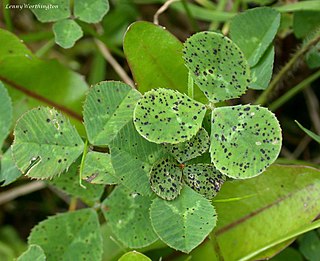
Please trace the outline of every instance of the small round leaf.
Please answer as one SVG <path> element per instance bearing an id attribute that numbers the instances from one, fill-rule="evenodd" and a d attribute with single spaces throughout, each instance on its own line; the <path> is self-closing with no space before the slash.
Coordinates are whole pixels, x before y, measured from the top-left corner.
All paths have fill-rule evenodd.
<path id="1" fill-rule="evenodd" d="M 106 219 L 109 223 L 112 231 L 122 243 L 131 248 L 139 248 L 147 246 L 156 241 L 158 238 L 152 227 L 149 215 L 149 210 L 151 203 L 151 198 L 143 196 L 136 193 L 130 193 L 122 186 L 118 186 L 106 200 L 102 204 L 102 210 Z"/>
<path id="2" fill-rule="evenodd" d="M 230 39 L 223 35 L 213 32 L 200 32 L 192 36 L 185 42 L 183 51 L 185 63 L 196 83 L 210 101 L 215 102 L 236 98 L 243 94 L 247 90 L 250 80 L 250 70 L 242 52 Z"/>
<path id="3" fill-rule="evenodd" d="M 183 178 L 186 184 L 194 190 L 208 199 L 212 199 L 219 192 L 222 185 L 226 179 L 225 175 L 221 173 L 211 164 L 197 164 L 193 165 L 188 165 L 183 168 Z"/>
<path id="4" fill-rule="evenodd" d="M 150 212 L 151 221 L 154 228 L 161 240 L 171 247 L 183 252 L 188 253 L 202 242 L 215 226 L 217 220 L 217 216 L 214 208 L 208 200 L 194 191 L 186 185 L 182 190 L 180 195 L 176 200 L 170 201 L 166 201 L 159 198 L 156 198 L 151 205 Z"/>
<path id="5" fill-rule="evenodd" d="M 73 47 L 76 41 L 80 39 L 83 35 L 83 32 L 81 27 L 73 20 L 69 19 L 64 19 L 66 20 L 60 20 L 53 25 L 53 30 L 55 37 L 55 42 L 62 47 L 67 49 Z"/>
<path id="6" fill-rule="evenodd" d="M 71 212 L 69 212 L 52 216 L 36 225 L 32 230 L 28 240 L 28 244 L 38 244 L 44 251 L 47 259 L 47 261 L 66 260 L 101 260 L 102 256 L 102 238 L 98 216 L 95 210 L 87 208 Z"/>
<path id="7" fill-rule="evenodd" d="M 212 161 L 217 169 L 224 174 L 233 178 L 248 178 L 256 176 L 263 172 L 266 168 L 276 160 L 280 151 L 282 138 L 280 126 L 275 116 L 266 108 L 253 105 L 239 105 L 237 106 L 216 108 L 212 113 L 212 125 L 210 153 Z"/>
<path id="8" fill-rule="evenodd" d="M 136 129 L 143 137 L 152 142 L 159 143 L 165 143 L 176 144 L 190 139 L 197 133 L 201 126 L 202 121 L 206 111 L 206 109 L 204 105 L 192 99 L 185 95 L 173 90 L 160 88 L 146 92 L 140 101 L 138 102 L 134 112 L 134 121 Z"/>
<path id="9" fill-rule="evenodd" d="M 17 122 L 14 132 L 15 137 L 12 149 L 14 159 L 18 168 L 26 175 L 33 178 L 44 179 L 53 177 L 65 171 L 79 156 L 83 151 L 83 142 L 76 130 L 65 117 L 54 109 L 43 107 L 31 110 L 24 114 Z"/>
<path id="10" fill-rule="evenodd" d="M 130 121 L 132 121 L 134 107 L 142 95 L 125 83 L 113 81 L 106 81 L 104 82 L 100 82 L 90 89 L 84 104 L 84 123 L 90 143 L 94 145 L 110 145 L 110 143 L 116 136 L 121 129 Z"/>
<path id="11" fill-rule="evenodd" d="M 176 198 L 180 193 L 182 186 L 181 180 L 182 178 L 182 172 L 177 163 L 173 158 L 169 157 L 168 158 L 164 158 L 155 163 L 152 168 L 150 175 L 150 181 L 152 190 L 160 197 L 166 200 L 172 200 Z"/>
<path id="12" fill-rule="evenodd" d="M 168 144 L 164 146 L 169 150 L 169 152 L 179 161 L 177 162 L 183 163 L 189 160 L 201 155 L 208 150 L 210 142 L 209 140 L 209 136 L 207 132 L 204 128 L 201 128 L 195 136 L 189 140 L 182 143 L 174 144 Z"/>

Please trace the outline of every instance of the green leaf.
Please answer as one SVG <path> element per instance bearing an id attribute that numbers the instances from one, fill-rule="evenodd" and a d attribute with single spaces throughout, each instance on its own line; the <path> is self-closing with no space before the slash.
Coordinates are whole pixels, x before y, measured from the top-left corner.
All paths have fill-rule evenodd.
<path id="1" fill-rule="evenodd" d="M 83 142 L 75 129 L 66 118 L 54 109 L 50 109 L 46 107 L 39 107 L 24 114 L 18 121 L 14 131 L 15 137 L 12 148 L 15 161 L 18 168 L 26 175 L 32 178 L 44 179 L 53 177 L 60 174 L 70 166 L 79 156 L 83 150 Z"/>
<path id="2" fill-rule="evenodd" d="M 276 160 L 280 151 L 282 138 L 280 125 L 273 113 L 266 108 L 253 105 L 240 105 L 236 106 L 215 108 L 212 113 L 211 142 L 210 152 L 212 161 L 217 169 L 224 174 L 230 177 L 237 178 L 248 178 L 256 176 L 263 172 L 266 168 Z"/>
<path id="3" fill-rule="evenodd" d="M 191 139 L 200 129 L 206 110 L 205 106 L 203 104 L 199 103 L 185 95 L 173 90 L 160 88 L 162 89 L 157 89 L 146 92 L 140 101 L 138 102 L 134 111 L 134 121 L 137 131 L 146 139 L 152 142 L 159 143 L 167 143 L 174 144 Z"/>
<path id="4" fill-rule="evenodd" d="M 265 173 L 253 179 L 226 181 L 214 201 L 215 206 L 219 215 L 219 221 L 215 233 L 222 254 L 225 260 L 252 260 L 253 256 L 263 252 L 268 249 L 274 247 L 274 243 L 281 243 L 289 240 L 304 232 L 306 228 L 312 226 L 312 222 L 318 216 L 320 207 L 320 189 L 319 170 L 303 166 L 287 166 L 273 165 L 265 171 Z M 235 248 L 229 248 L 234 245 L 238 246 Z"/>
<path id="5" fill-rule="evenodd" d="M 69 19 L 64 19 L 66 20 L 61 20 L 57 22 L 53 25 L 53 30 L 55 37 L 55 42 L 62 47 L 66 49 L 69 48 L 73 47 L 76 41 L 80 39 L 83 35 L 83 32 L 81 27 L 73 20 Z"/>
<path id="6" fill-rule="evenodd" d="M 301 253 L 305 256 L 307 260 L 314 261 L 320 260 L 320 251 L 319 253 L 320 247 L 320 235 L 319 230 L 317 231 L 311 231 L 302 236 L 303 237 L 298 240 L 299 244 L 299 249 Z"/>
<path id="7" fill-rule="evenodd" d="M 295 2 L 291 4 L 286 4 L 275 8 L 277 11 L 282 12 L 294 12 L 306 10 L 307 11 L 320 11 L 320 2 L 316 0 L 309 0 L 311 1 L 307 1 Z"/>
<path id="8" fill-rule="evenodd" d="M 45 254 L 43 250 L 40 246 L 36 245 L 30 245 L 26 251 L 21 255 L 17 258 L 17 261 L 31 261 L 29 260 L 38 261 L 45 261 L 46 259 L 46 258 Z"/>
<path id="9" fill-rule="evenodd" d="M 76 211 L 60 214 L 52 216 L 36 225 L 32 230 L 28 240 L 28 244 L 38 244 L 44 251 L 48 261 L 65 260 L 101 260 L 102 254 L 102 238 L 99 226 L 99 222 L 97 214 L 93 209 L 84 209 Z"/>
<path id="10" fill-rule="evenodd" d="M 138 252 L 134 251 L 130 252 L 129 252 L 120 257 L 118 261 L 151 261 L 151 259 L 144 255 Z"/>
<path id="11" fill-rule="evenodd" d="M 248 61 L 250 67 L 255 66 L 259 61 L 270 45 L 274 38 L 276 34 L 280 24 L 280 14 L 272 8 L 266 7 L 261 7 L 248 10 L 238 15 L 233 18 L 230 27 L 230 36 L 233 41 L 238 45 L 243 52 Z M 252 26 L 248 26 L 249 23 Z"/>
<path id="12" fill-rule="evenodd" d="M 208 199 L 211 199 L 216 196 L 225 180 L 226 180 L 226 177 L 218 171 L 216 169 L 212 164 L 195 164 L 193 165 L 186 165 L 183 169 L 183 178 L 186 184 L 194 190 Z"/>
<path id="13" fill-rule="evenodd" d="M 252 69 L 251 67 L 251 76 L 252 80 L 249 86 L 251 89 L 262 90 L 266 89 L 267 88 L 272 76 L 273 71 L 274 57 L 274 48 L 271 44 L 260 60 Z"/>
<path id="14" fill-rule="evenodd" d="M 217 217 L 214 207 L 210 203 L 209 201 L 188 187 L 184 187 L 181 192 L 181 194 L 176 200 L 170 201 L 166 201 L 159 198 L 156 198 L 151 205 L 150 212 L 151 221 L 154 228 L 160 239 L 173 248 L 183 252 L 188 253 L 202 242 L 215 226 Z"/>
<path id="15" fill-rule="evenodd" d="M 70 5 L 69 0 L 29 0 L 29 7 L 35 15 L 40 22 L 52 22 L 60 20 L 67 18 L 71 15 L 70 12 Z M 41 7 L 43 8 L 38 8 Z"/>
<path id="16" fill-rule="evenodd" d="M 102 211 L 113 232 L 121 242 L 131 248 L 140 248 L 149 245 L 157 240 L 158 238 L 153 229 L 151 223 L 149 216 L 149 208 L 151 204 L 151 198 L 143 196 L 136 193 L 130 193 L 122 187 L 118 186 L 107 199 L 103 202 Z"/>
<path id="17" fill-rule="evenodd" d="M 315 46 L 311 48 L 309 52 L 307 52 L 306 56 L 306 60 L 308 67 L 312 69 L 319 68 L 320 66 L 320 43 L 318 42 Z"/>
<path id="18" fill-rule="evenodd" d="M 108 0 L 75 0 L 74 3 L 74 13 L 75 17 L 84 22 L 91 23 L 96 23 L 100 22 L 105 15 L 109 10 L 109 4 Z"/>
<path id="19" fill-rule="evenodd" d="M 6 89 L 0 80 L 0 151 L 2 146 L 3 142 L 8 135 L 10 131 L 11 124 L 12 118 L 12 106 L 11 99 Z"/>
<path id="20" fill-rule="evenodd" d="M 183 163 L 189 160 L 201 155 L 208 150 L 210 142 L 209 140 L 209 136 L 207 132 L 204 128 L 200 128 L 200 129 L 196 135 L 189 140 L 182 143 L 179 143 L 174 145 L 170 144 L 166 144 L 165 147 L 177 160 L 179 163 Z"/>
<path id="21" fill-rule="evenodd" d="M 318 135 L 309 130 L 305 128 L 297 121 L 295 121 L 298 125 L 306 134 L 317 142 L 320 143 L 320 135 Z"/>
<path id="22" fill-rule="evenodd" d="M 168 200 L 172 200 L 176 198 L 180 193 L 181 188 L 182 190 L 182 171 L 175 160 L 171 157 L 167 157 L 160 160 L 154 164 L 150 173 L 150 180 L 151 188 L 157 195 L 163 199 Z"/>
<path id="23" fill-rule="evenodd" d="M 250 70 L 242 52 L 230 39 L 221 34 L 213 32 L 200 32 L 188 38 L 184 45 L 184 51 L 183 49 L 185 63 L 190 72 L 195 82 L 204 93 L 209 100 L 215 102 L 236 98 L 243 94 L 247 90 L 250 79 Z"/>
<path id="24" fill-rule="evenodd" d="M 0 178 L 0 183 L 3 182 L 1 185 L 1 186 L 5 186 L 10 184 L 19 178 L 22 174 L 16 166 L 12 156 L 12 151 L 10 147 L 3 155 L 1 159 Z"/>
<path id="25" fill-rule="evenodd" d="M 300 253 L 295 249 L 290 247 L 288 248 L 287 248 L 278 254 L 274 257 L 268 260 L 273 261 L 285 261 L 292 260 L 299 261 L 303 261 L 303 259 Z"/>
<path id="26" fill-rule="evenodd" d="M 82 175 L 82 179 L 83 179 L 90 183 L 95 184 L 117 184 L 118 180 L 115 176 L 114 170 L 111 161 L 111 155 L 109 154 L 92 151 L 86 155 L 83 172 Z"/>
<path id="27" fill-rule="evenodd" d="M 74 163 L 70 166 L 69 170 L 58 177 L 53 178 L 52 180 L 48 181 L 48 183 L 60 189 L 69 195 L 82 199 L 86 203 L 91 206 L 92 206 L 99 201 L 104 191 L 104 186 L 102 185 L 92 184 L 85 182 L 83 184 L 85 188 L 79 185 L 79 175 L 78 171 L 80 163 L 80 159 Z"/>
<path id="28" fill-rule="evenodd" d="M 186 92 L 187 88 L 187 83 L 188 73 L 183 63 L 182 54 L 182 44 L 177 38 L 162 27 L 146 22 L 135 22 L 129 27 L 124 39 L 124 52 L 125 54 L 138 87 L 139 91 L 143 93 L 156 87 L 169 88 L 182 92 Z"/>
<path id="29" fill-rule="evenodd" d="M 118 133 L 126 124 L 132 120 L 134 107 L 142 95 L 128 85 L 121 82 L 107 81 L 96 84 L 93 88 L 91 88 L 87 96 L 84 106 L 84 125 L 85 125 L 90 143 L 94 145 L 109 145 Z"/>
<path id="30" fill-rule="evenodd" d="M 115 172 L 115 177 L 119 179 L 121 184 L 127 187 L 132 192 L 140 193 L 143 195 L 150 195 L 152 192 L 150 188 L 149 178 L 149 174 L 152 166 L 157 160 L 163 156 L 163 147 L 154 143 L 150 143 L 138 134 L 134 127 L 133 123 L 129 122 L 118 134 L 111 144 L 111 159 Z"/>
<path id="31" fill-rule="evenodd" d="M 84 129 L 82 124 L 80 124 L 81 118 L 81 114 L 84 96 L 88 88 L 87 84 L 82 76 L 61 65 L 55 60 L 42 60 L 33 55 L 20 39 L 10 32 L 0 29 L 0 42 L 3 43 L 0 47 L 0 78 L 6 86 L 12 99 L 14 108 L 13 113 L 13 121 L 15 122 L 22 114 L 30 109 L 41 105 L 45 105 L 58 108 L 66 114 L 71 117 L 71 120 L 79 130 L 83 129 L 84 136 Z"/>
<path id="32" fill-rule="evenodd" d="M 295 12 L 293 16 L 293 29 L 294 33 L 297 38 L 302 38 L 307 36 L 318 27 L 319 27 L 320 21 L 320 10 L 316 11 L 303 11 Z"/>

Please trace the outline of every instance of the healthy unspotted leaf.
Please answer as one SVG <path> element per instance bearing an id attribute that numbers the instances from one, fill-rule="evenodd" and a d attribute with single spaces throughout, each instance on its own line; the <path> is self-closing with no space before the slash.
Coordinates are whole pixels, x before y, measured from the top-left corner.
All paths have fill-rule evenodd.
<path id="1" fill-rule="evenodd" d="M 61 20 L 57 22 L 53 25 L 53 30 L 55 37 L 55 42 L 62 47 L 67 49 L 73 47 L 76 41 L 80 39 L 83 35 L 83 33 L 82 29 L 74 20 L 70 19 L 64 19 L 66 20 Z"/>

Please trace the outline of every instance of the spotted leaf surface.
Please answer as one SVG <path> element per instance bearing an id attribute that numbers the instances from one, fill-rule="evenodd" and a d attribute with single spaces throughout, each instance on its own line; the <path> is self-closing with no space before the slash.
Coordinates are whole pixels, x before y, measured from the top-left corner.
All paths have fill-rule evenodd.
<path id="1" fill-rule="evenodd" d="M 109 154 L 92 151 L 86 155 L 86 157 L 84 167 L 82 175 L 82 179 L 83 179 L 88 182 L 94 184 L 116 184 L 119 180 L 115 177 L 115 173 L 111 162 L 111 155 Z"/>
<path id="2" fill-rule="evenodd" d="M 206 111 L 206 109 L 204 105 L 190 98 L 184 94 L 168 89 L 159 88 L 145 93 L 141 100 L 138 102 L 134 112 L 134 121 L 136 129 L 143 137 L 152 142 L 159 143 L 165 143 L 176 144 L 190 139 L 197 133 L 201 126 L 202 121 Z"/>
<path id="3" fill-rule="evenodd" d="M 153 202 L 150 209 L 150 214 L 152 225 L 161 240 L 171 247 L 183 252 L 188 253 L 202 242 L 215 226 L 217 218 L 215 210 L 209 201 L 188 187 L 186 185 L 182 190 L 180 195 L 176 200 L 170 201 L 166 201 L 159 198 L 156 198 Z"/>
<path id="4" fill-rule="evenodd" d="M 83 150 L 83 142 L 76 130 L 70 123 L 68 119 L 54 109 L 43 107 L 31 110 L 23 115 L 17 122 L 14 132 L 15 137 L 12 149 L 14 159 L 18 168 L 26 175 L 33 178 L 44 179 L 53 177 L 65 171 L 79 156 Z"/>
<path id="5" fill-rule="evenodd" d="M 90 143 L 94 145 L 109 145 L 112 140 L 123 127 L 125 125 L 132 120 L 134 107 L 137 102 L 140 98 L 141 94 L 126 84 L 120 82 L 106 81 L 98 84 L 91 88 L 87 96 L 84 106 L 84 123 Z"/>
<path id="6" fill-rule="evenodd" d="M 194 190 L 204 196 L 208 199 L 212 199 L 219 192 L 222 185 L 226 179 L 224 175 L 217 170 L 212 164 L 196 164 L 194 165 L 188 165 L 183 168 L 183 178 L 186 184 Z"/>
<path id="7" fill-rule="evenodd" d="M 170 157 L 168 157 L 160 160 L 153 165 L 150 175 L 150 182 L 152 190 L 160 197 L 166 200 L 172 200 L 176 198 L 180 193 L 182 186 L 181 179 L 182 181 L 182 172 L 176 160 Z"/>
<path id="8" fill-rule="evenodd" d="M 264 171 L 268 166 L 276 160 L 280 151 L 282 139 L 280 126 L 275 116 L 267 108 L 251 105 L 239 105 L 237 106 L 215 108 L 212 114 L 212 121 L 211 144 L 210 151 L 212 161 L 217 169 L 226 175 L 235 178 L 249 178 L 257 175 Z"/>
<path id="9" fill-rule="evenodd" d="M 152 194 L 149 181 L 149 174 L 152 166 L 159 158 L 163 157 L 163 146 L 149 142 L 140 135 L 136 130 L 132 122 L 129 122 L 118 134 L 111 144 L 111 161 L 115 171 L 115 176 L 119 181 L 122 184 L 128 188 L 131 192 L 135 192 L 144 195 L 148 195 Z"/>
<path id="10" fill-rule="evenodd" d="M 41 222 L 33 228 L 28 239 L 28 244 L 37 244 L 44 250 L 47 260 L 48 261 L 53 261 L 60 260 L 64 261 L 71 260 L 101 260 L 102 256 L 102 239 L 98 217 L 94 209 L 83 209 L 77 211 L 60 214 L 51 217 Z"/>
<path id="11" fill-rule="evenodd" d="M 91 184 L 85 181 L 81 181 L 85 188 L 79 185 L 79 172 L 80 158 L 74 163 L 72 164 L 67 172 L 62 175 L 55 177 L 51 180 L 47 181 L 48 184 L 53 186 L 58 189 L 61 190 L 68 195 L 79 198 L 88 205 L 92 206 L 99 201 L 104 191 L 104 185 Z"/>
<path id="12" fill-rule="evenodd" d="M 120 241 L 130 248 L 140 248 L 149 245 L 157 240 L 158 238 L 151 225 L 151 222 L 149 216 L 149 210 L 151 203 L 151 198 L 143 196 L 136 193 L 130 193 L 122 186 L 118 186 L 107 199 L 103 202 L 102 209 L 104 215 L 110 226 L 112 231 Z"/>
<path id="13" fill-rule="evenodd" d="M 200 32 L 192 36 L 185 42 L 183 51 L 185 63 L 196 83 L 210 101 L 215 102 L 236 98 L 243 94 L 247 89 L 250 82 L 250 70 L 242 52 L 230 39 L 221 34 L 210 32 Z"/>
<path id="14" fill-rule="evenodd" d="M 204 128 L 201 128 L 197 134 L 192 138 L 189 140 L 185 142 L 172 145 L 169 144 L 165 146 L 170 153 L 179 161 L 177 162 L 183 163 L 189 160 L 201 155 L 208 150 L 210 141 L 209 140 L 209 136 L 207 132 Z"/>

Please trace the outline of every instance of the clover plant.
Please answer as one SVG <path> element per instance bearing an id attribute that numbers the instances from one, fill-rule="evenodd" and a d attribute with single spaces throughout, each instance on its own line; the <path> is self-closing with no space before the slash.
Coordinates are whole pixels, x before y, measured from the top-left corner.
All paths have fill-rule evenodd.
<path id="1" fill-rule="evenodd" d="M 15 137 L 12 147 L 12 154 L 18 168 L 29 177 L 39 179 L 52 179 L 50 183 L 64 188 L 68 179 L 77 182 L 74 177 L 80 163 L 79 174 L 83 186 L 87 188 L 87 205 L 95 207 L 94 203 L 102 194 L 103 185 L 117 185 L 101 205 L 101 209 L 118 241 L 130 248 L 141 248 L 160 240 L 175 249 L 188 253 L 202 242 L 215 227 L 218 214 L 210 201 L 216 195 L 227 178 L 240 179 L 251 178 L 260 174 L 277 159 L 281 146 L 281 129 L 275 116 L 267 109 L 258 105 L 241 105 L 229 106 L 228 100 L 237 98 L 247 90 L 251 81 L 250 67 L 244 55 L 237 45 L 224 35 L 212 32 L 201 32 L 192 36 L 184 43 L 183 58 L 189 71 L 188 95 L 169 88 L 156 88 L 142 94 L 128 85 L 120 82 L 108 81 L 97 84 L 89 90 L 83 107 L 84 124 L 88 138 L 84 142 L 76 130 L 62 114 L 52 108 L 40 107 L 24 114 L 18 121 L 14 131 Z M 49 260 L 66 253 L 66 249 L 46 240 L 50 235 L 59 238 L 67 231 L 67 236 L 62 238 L 65 248 L 69 247 L 67 255 L 74 257 L 99 259 L 101 249 L 96 247 L 102 239 L 98 231 L 98 218 L 92 208 L 71 213 L 61 214 L 42 222 L 33 229 L 28 242 L 38 251 L 52 252 Z M 205 104 L 194 99 L 193 92 L 196 83 L 209 101 Z M 73 240 L 78 240 L 77 246 L 89 247 L 94 250 L 90 253 L 84 250 L 76 253 Z M 204 118 L 211 114 L 209 129 L 204 123 Z M 72 187 L 73 193 L 81 196 L 80 188 Z M 82 153 L 82 160 L 76 161 Z M 77 239 L 71 237 L 77 233 Z"/>

